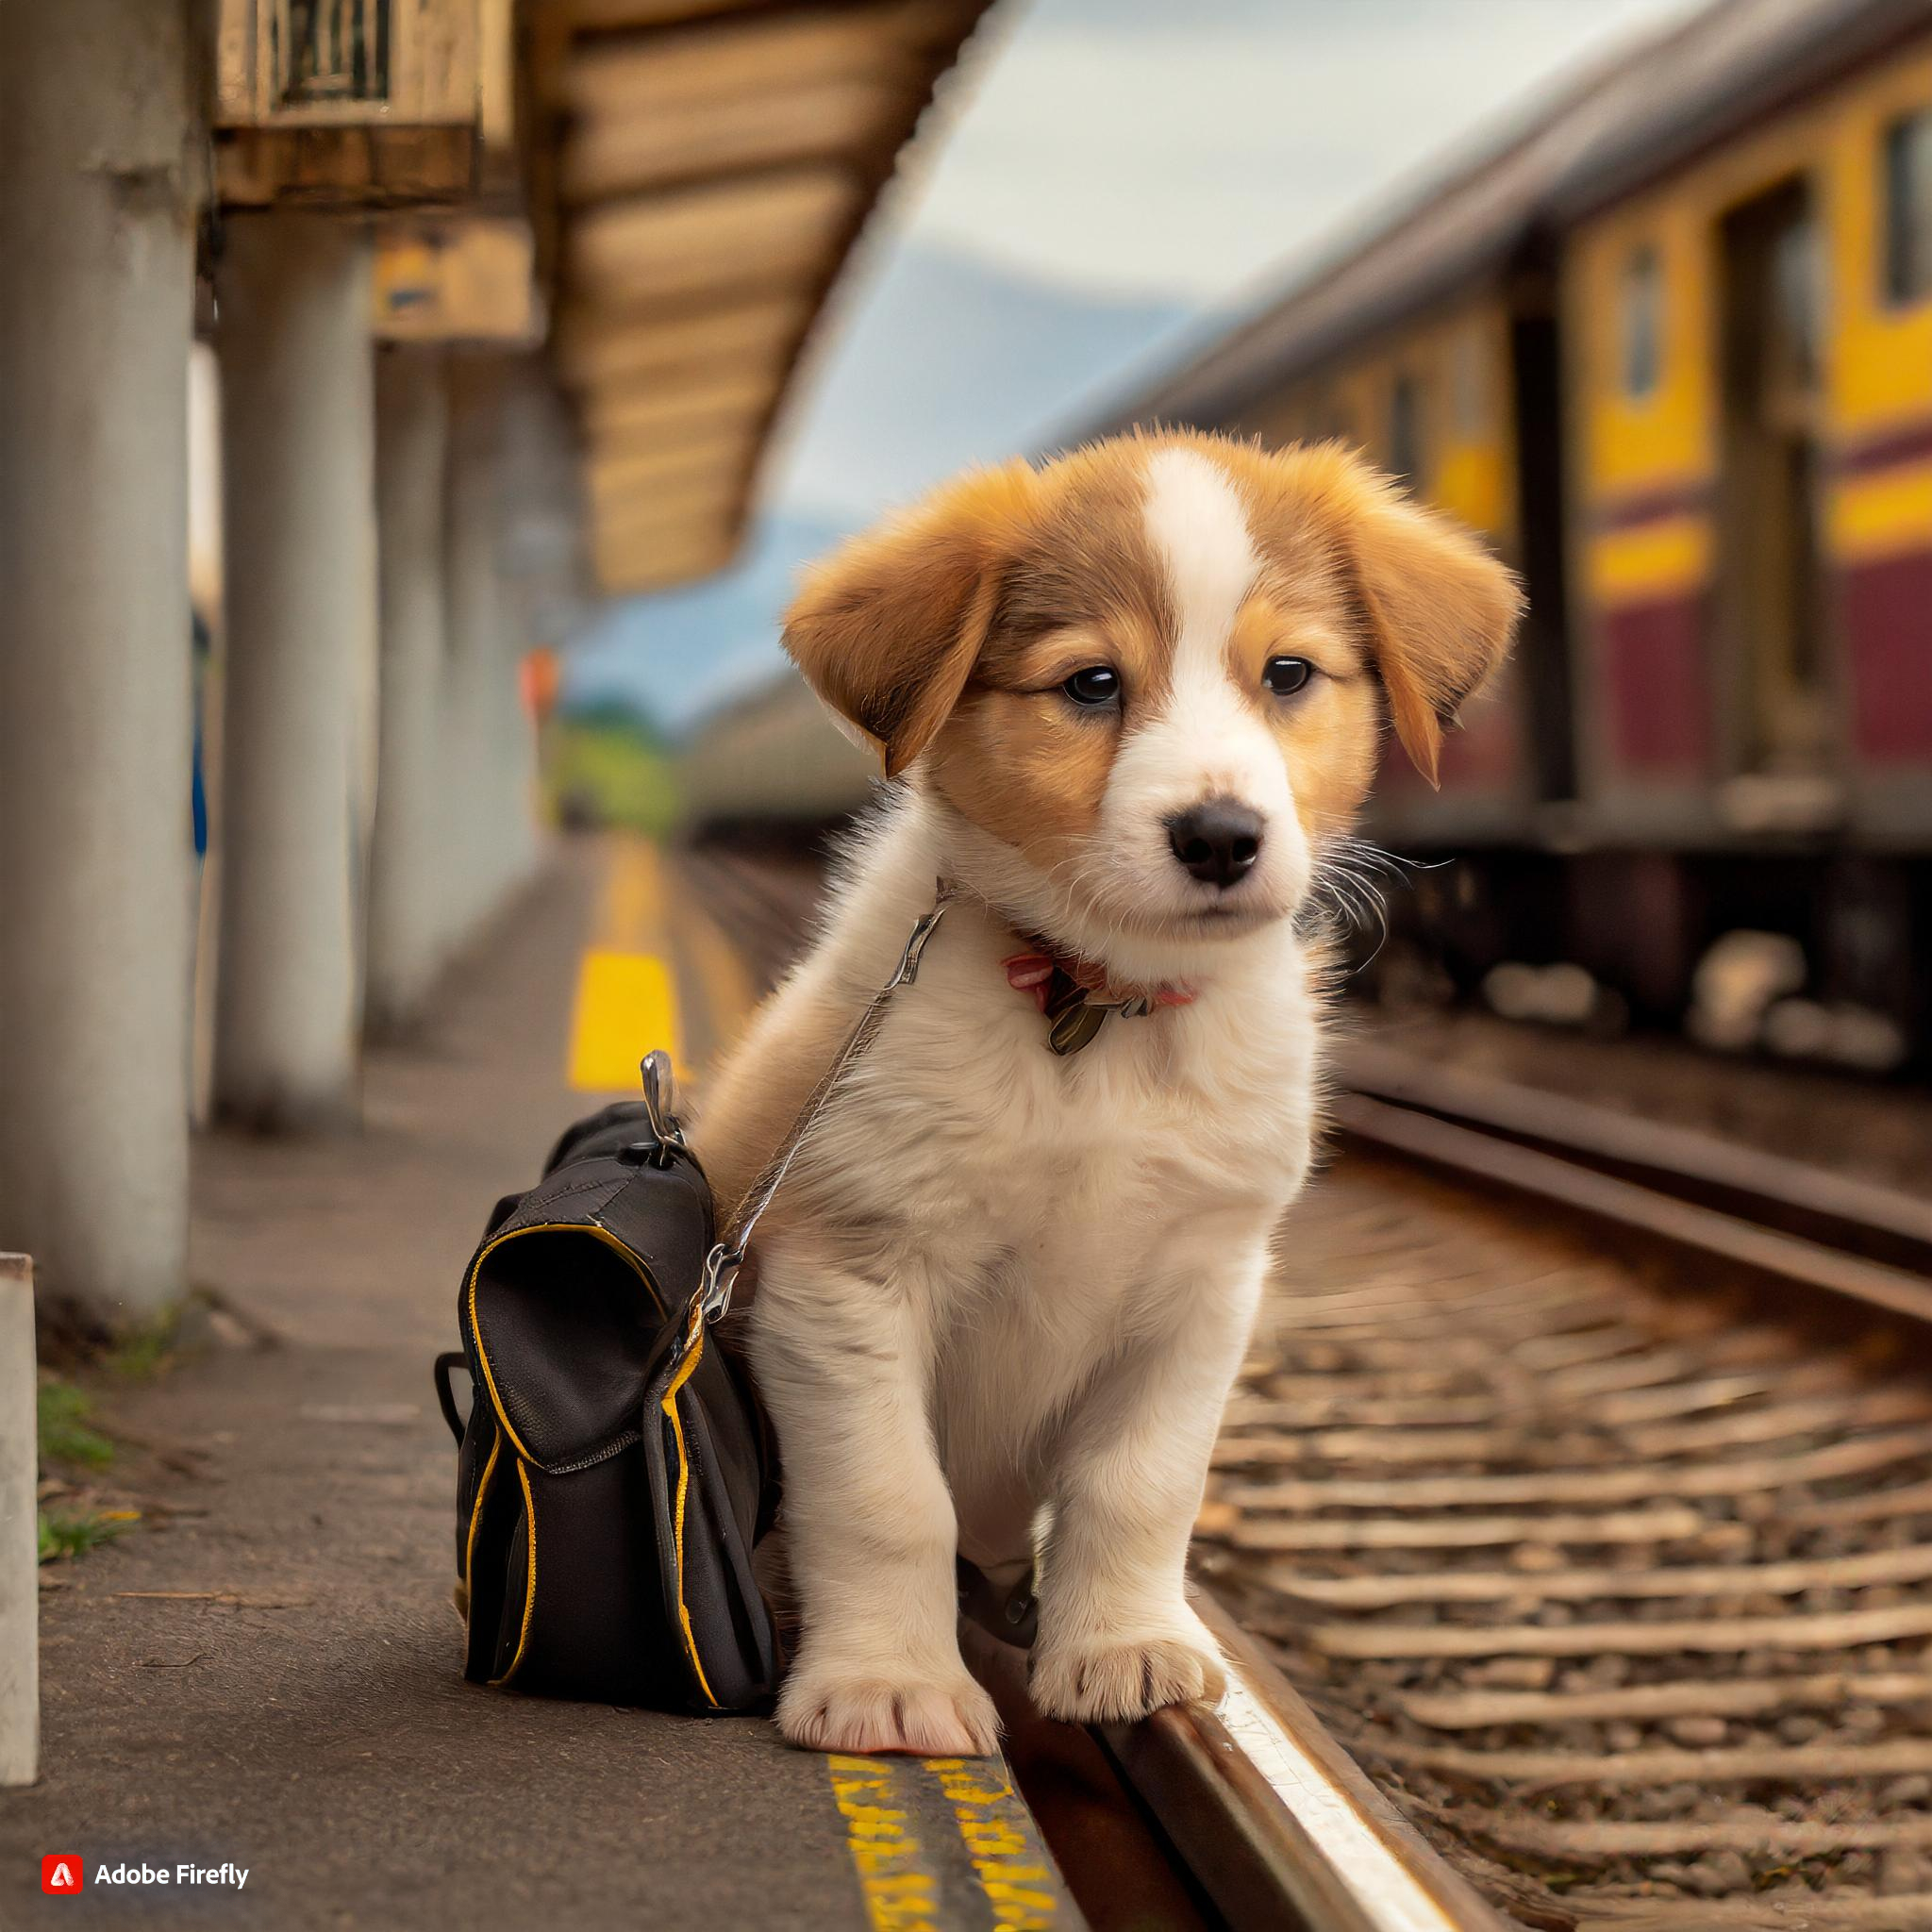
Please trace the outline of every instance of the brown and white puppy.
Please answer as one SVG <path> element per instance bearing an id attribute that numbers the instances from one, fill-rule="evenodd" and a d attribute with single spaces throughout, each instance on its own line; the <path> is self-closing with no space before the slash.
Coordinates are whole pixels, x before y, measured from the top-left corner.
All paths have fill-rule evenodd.
<path id="1" fill-rule="evenodd" d="M 725 1206 L 742 1195 L 945 877 L 960 892 L 871 1052 L 837 1091 L 761 1228 L 751 1356 L 779 1432 L 802 1641 L 777 1711 L 790 1740 L 827 1750 L 970 1754 L 992 1747 L 997 1721 L 956 1643 L 955 1549 L 1003 1580 L 1039 1563 L 1033 1696 L 1064 1720 L 1124 1719 L 1223 1687 L 1215 1645 L 1183 1598 L 1183 1564 L 1224 1397 L 1246 1345 L 1276 1224 L 1305 1178 L 1317 1100 L 1319 958 L 1295 924 L 1323 855 L 1343 837 L 1374 773 L 1385 714 L 1416 764 L 1433 776 L 1442 724 L 1503 656 L 1520 604 L 1511 576 L 1477 544 L 1334 445 L 1273 453 L 1200 435 L 1111 440 L 1049 463 L 972 474 L 815 569 L 790 613 L 784 641 L 815 690 L 908 780 L 852 853 L 819 942 L 765 1006 L 700 1110 L 694 1141 Z M 1174 1004 L 1108 1023 L 1082 1052 L 1054 1058 L 1034 1002 L 1009 985 L 1006 960 L 1045 949 L 1115 992 L 1164 992 Z"/>

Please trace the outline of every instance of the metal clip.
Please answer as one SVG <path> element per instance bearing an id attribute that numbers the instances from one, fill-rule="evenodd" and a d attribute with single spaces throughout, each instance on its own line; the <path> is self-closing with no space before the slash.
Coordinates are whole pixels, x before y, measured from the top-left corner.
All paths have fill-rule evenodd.
<path id="1" fill-rule="evenodd" d="M 710 1249 L 703 1265 L 698 1294 L 698 1304 L 706 1323 L 714 1323 L 729 1310 L 737 1274 L 744 1258 L 743 1248 L 719 1242 Z"/>
<path id="2" fill-rule="evenodd" d="M 660 1150 L 655 1165 L 669 1166 L 672 1149 L 684 1150 L 687 1144 L 675 1115 L 675 1076 L 669 1055 L 660 1049 L 649 1052 L 640 1063 L 642 1095 L 652 1136 Z"/>
<path id="3" fill-rule="evenodd" d="M 1092 1042 L 1111 1008 L 1076 996 L 1056 1010 L 1050 1007 L 1047 1043 L 1050 1052 L 1063 1058 L 1078 1052 Z"/>
<path id="4" fill-rule="evenodd" d="M 703 1333 L 729 1311 L 736 1274 L 744 1257 L 744 1248 L 719 1241 L 710 1248 L 703 1264 L 698 1290 L 689 1305 L 684 1327 L 672 1345 L 669 1361 L 673 1368 L 685 1357 Z"/>
<path id="5" fill-rule="evenodd" d="M 923 952 L 933 932 L 941 923 L 946 903 L 942 901 L 920 917 L 913 927 L 897 966 L 881 991 L 886 992 L 915 982 Z"/>

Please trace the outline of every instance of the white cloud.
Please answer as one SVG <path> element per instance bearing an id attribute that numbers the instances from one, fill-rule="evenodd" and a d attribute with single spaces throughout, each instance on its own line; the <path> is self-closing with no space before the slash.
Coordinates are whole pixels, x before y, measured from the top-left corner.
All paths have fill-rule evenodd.
<path id="1" fill-rule="evenodd" d="M 1308 246 L 1527 99 L 1555 77 L 1685 8 L 1685 0 L 1215 0 L 1159 6 L 1141 0 L 1042 0 L 1007 32 L 913 195 L 912 232 L 1044 276 L 1099 290 L 1140 291 L 1209 301 Z"/>

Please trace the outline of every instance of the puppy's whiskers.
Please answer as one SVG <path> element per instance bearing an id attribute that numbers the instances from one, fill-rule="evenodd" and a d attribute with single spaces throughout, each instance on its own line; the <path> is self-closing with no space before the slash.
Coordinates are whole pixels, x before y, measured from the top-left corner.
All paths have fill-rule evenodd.
<path id="1" fill-rule="evenodd" d="M 1349 969 L 1358 974 L 1374 961 L 1391 935 L 1387 894 L 1391 888 L 1409 886 L 1417 862 L 1402 858 L 1363 838 L 1338 834 L 1318 851 L 1310 883 L 1311 903 L 1347 937 L 1359 937 L 1373 930 L 1375 941 L 1367 956 Z"/>

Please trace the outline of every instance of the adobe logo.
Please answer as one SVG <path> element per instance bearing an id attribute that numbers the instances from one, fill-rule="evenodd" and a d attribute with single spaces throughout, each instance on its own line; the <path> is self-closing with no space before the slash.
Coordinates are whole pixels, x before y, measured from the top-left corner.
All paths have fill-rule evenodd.
<path id="1" fill-rule="evenodd" d="M 46 1855 L 42 1859 L 42 1887 L 43 1893 L 57 1895 L 78 1892 L 84 1888 L 85 1876 L 83 1861 L 78 1855 Z"/>

